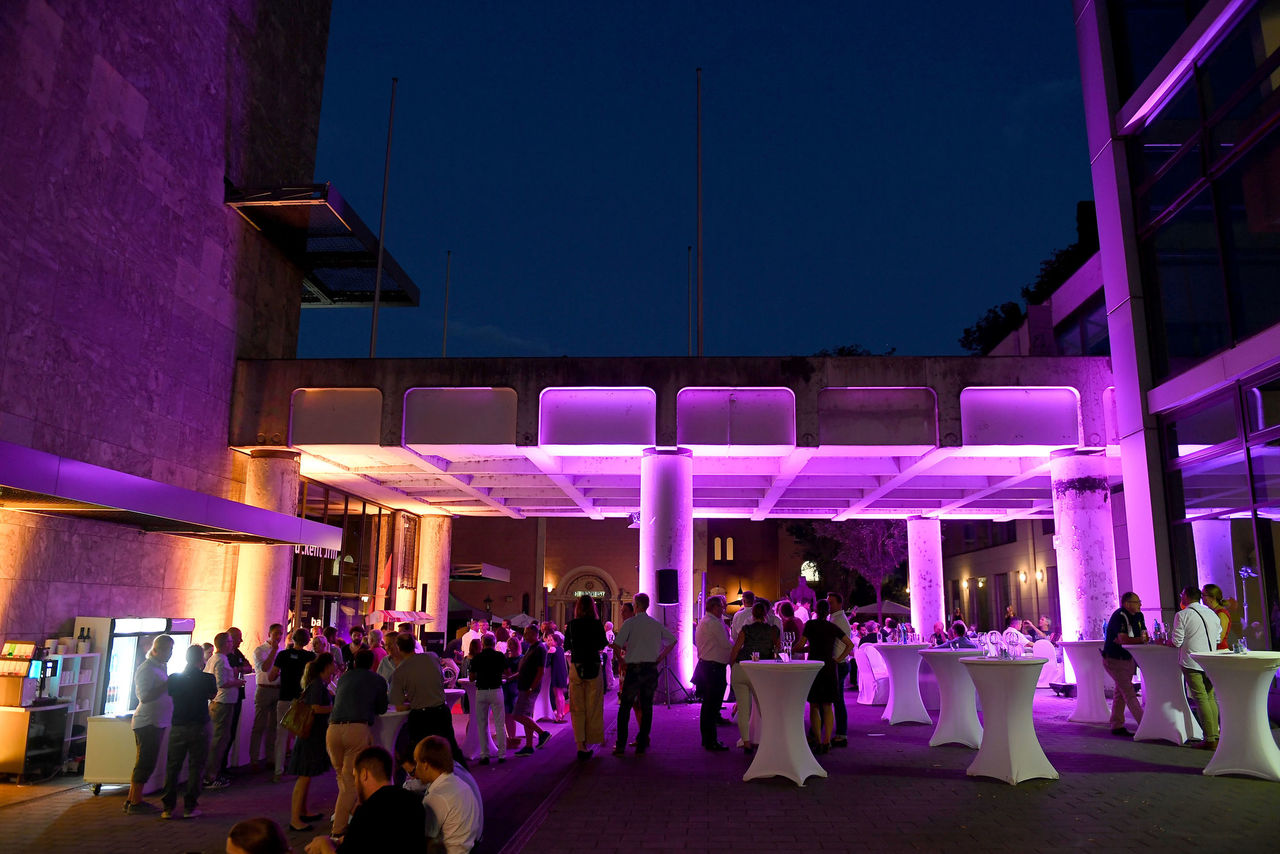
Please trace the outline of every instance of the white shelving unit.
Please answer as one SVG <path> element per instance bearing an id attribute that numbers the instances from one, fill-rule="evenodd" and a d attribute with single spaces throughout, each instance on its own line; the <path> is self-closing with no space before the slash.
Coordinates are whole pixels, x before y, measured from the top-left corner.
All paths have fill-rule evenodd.
<path id="1" fill-rule="evenodd" d="M 49 680 L 46 689 L 48 696 L 55 697 L 70 706 L 67 717 L 64 745 L 64 760 L 73 743 L 86 741 L 89 717 L 93 714 L 102 674 L 100 653 L 82 653 L 76 654 L 52 655 L 48 657 L 59 661 L 59 675 Z M 72 735 L 77 724 L 82 729 L 78 734 Z"/>

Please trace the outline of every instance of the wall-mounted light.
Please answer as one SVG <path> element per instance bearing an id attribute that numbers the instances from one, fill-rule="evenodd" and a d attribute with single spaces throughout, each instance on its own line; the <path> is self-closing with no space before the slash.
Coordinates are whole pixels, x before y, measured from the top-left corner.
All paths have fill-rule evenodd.
<path id="1" fill-rule="evenodd" d="M 969 580 L 965 578 L 962 582 L 962 586 L 964 589 L 968 589 L 969 585 Z"/>
<path id="2" fill-rule="evenodd" d="M 985 577 L 983 577 L 978 579 L 978 587 L 982 589 L 985 585 Z"/>
<path id="3" fill-rule="evenodd" d="M 1020 571 L 1019 574 L 1020 582 L 1024 584 L 1027 580 L 1027 575 L 1025 571 Z"/>
<path id="4" fill-rule="evenodd" d="M 1036 569 L 1036 577 L 1038 582 L 1043 582 L 1045 578 L 1044 571 L 1043 569 Z"/>

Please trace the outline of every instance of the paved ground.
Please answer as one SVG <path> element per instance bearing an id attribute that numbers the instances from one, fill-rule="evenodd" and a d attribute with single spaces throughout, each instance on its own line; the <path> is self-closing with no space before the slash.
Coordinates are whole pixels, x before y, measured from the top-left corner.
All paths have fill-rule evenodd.
<path id="1" fill-rule="evenodd" d="M 539 756 L 476 769 L 486 802 L 487 830 L 477 852 L 585 852 L 733 850 L 737 854 L 759 851 L 964 851 L 1014 848 L 1039 853 L 1072 850 L 1273 851 L 1280 832 L 1280 784 L 1245 778 L 1208 778 L 1199 773 L 1209 756 L 1197 750 L 1115 739 L 1103 728 L 1067 722 L 1072 703 L 1041 691 L 1036 700 L 1037 729 L 1048 756 L 1062 775 L 1059 781 L 1030 781 L 1015 787 L 964 775 L 973 752 L 959 747 L 928 748 L 929 726 L 888 726 L 879 720 L 881 707 L 851 707 L 851 746 L 821 758 L 830 775 L 798 788 L 783 780 L 741 782 L 748 760 L 740 751 L 712 755 L 697 747 L 696 705 L 657 709 L 653 745 L 647 755 L 616 758 L 601 750 L 588 764 L 576 764 L 570 729 L 547 724 L 556 734 Z M 221 852 L 226 829 L 238 819 L 259 814 L 285 821 L 290 786 L 251 776 L 203 798 L 204 817 L 186 823 L 122 815 L 123 788 L 107 788 L 96 798 L 87 787 L 68 789 L 0 787 L 0 852 Z M 332 776 L 316 780 L 314 806 L 330 804 L 336 787 Z M 725 726 L 721 739 L 732 744 L 737 731 Z M 17 804 L 14 791 L 39 796 Z"/>

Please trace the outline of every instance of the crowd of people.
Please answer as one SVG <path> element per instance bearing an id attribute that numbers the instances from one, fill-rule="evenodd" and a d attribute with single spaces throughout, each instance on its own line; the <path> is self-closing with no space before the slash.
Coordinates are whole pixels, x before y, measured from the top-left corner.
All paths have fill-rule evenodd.
<path id="1" fill-rule="evenodd" d="M 450 854 L 469 851 L 483 830 L 483 800 L 458 744 L 446 699 L 444 669 L 437 654 L 423 651 L 409 625 L 390 631 L 353 629 L 343 642 L 333 628 L 297 629 L 285 640 L 285 627 L 274 623 L 249 658 L 242 652 L 243 634 L 235 626 L 217 634 L 210 643 L 183 649 L 185 668 L 169 676 L 174 639 L 159 635 L 134 675 L 138 704 L 131 721 L 138 753 L 123 811 L 132 815 L 159 813 L 160 819 L 197 818 L 202 790 L 229 786 L 230 751 L 245 702 L 245 677 L 256 678 L 249 743 L 250 770 L 270 771 L 272 782 L 294 775 L 287 831 L 304 834 L 315 829 L 315 823 L 332 816 L 332 826 L 305 845 L 307 853 L 369 851 L 376 844 L 426 851 L 429 843 Z M 227 851 L 289 851 L 285 829 L 264 817 L 237 824 L 228 838 Z M 486 687 L 476 693 L 501 710 L 502 703 L 487 686 L 491 674 L 509 669 L 509 658 L 494 652 L 493 634 L 485 634 L 474 672 Z M 393 709 L 407 713 L 391 753 L 373 743 L 374 720 Z M 143 801 L 143 788 L 155 770 L 166 731 L 168 743 L 160 807 Z M 335 802 L 318 807 L 311 801 L 311 780 L 334 771 L 339 788 Z M 531 635 L 531 648 L 539 647 L 536 628 Z"/>

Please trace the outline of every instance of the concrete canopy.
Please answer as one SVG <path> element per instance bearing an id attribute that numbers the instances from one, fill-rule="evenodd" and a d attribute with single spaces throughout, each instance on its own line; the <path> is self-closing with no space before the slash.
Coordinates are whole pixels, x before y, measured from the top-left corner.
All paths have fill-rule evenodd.
<path id="1" fill-rule="evenodd" d="M 799 518 L 913 517 L 1006 519 L 1052 516 L 1048 455 L 1063 448 L 1106 448 L 1113 484 L 1120 472 L 1108 409 L 1111 379 L 1106 358 L 791 358 L 776 359 L 524 359 L 245 361 L 238 366 L 231 444 L 236 448 L 289 447 L 301 452 L 303 475 L 397 509 L 428 515 L 626 517 L 640 508 L 640 458 L 645 447 L 687 447 L 693 452 L 694 517 Z"/>

